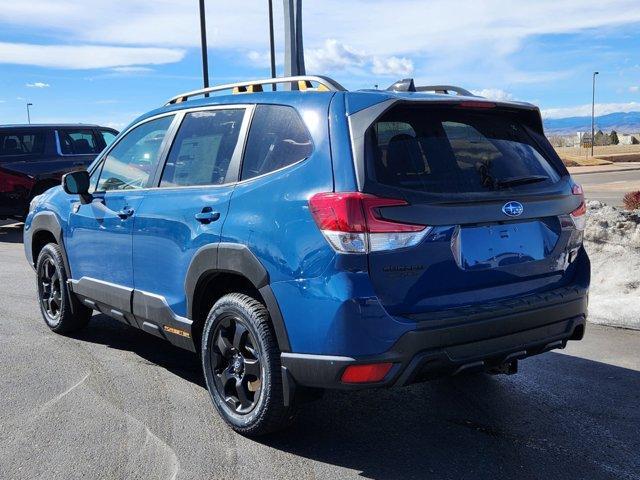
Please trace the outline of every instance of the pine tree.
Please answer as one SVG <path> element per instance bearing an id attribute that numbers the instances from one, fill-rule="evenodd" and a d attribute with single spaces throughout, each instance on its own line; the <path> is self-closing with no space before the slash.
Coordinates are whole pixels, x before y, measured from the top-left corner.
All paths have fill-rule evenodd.
<path id="1" fill-rule="evenodd" d="M 618 145 L 619 143 L 619 139 L 616 131 L 614 130 L 612 130 L 610 136 L 610 143 L 613 145 Z"/>

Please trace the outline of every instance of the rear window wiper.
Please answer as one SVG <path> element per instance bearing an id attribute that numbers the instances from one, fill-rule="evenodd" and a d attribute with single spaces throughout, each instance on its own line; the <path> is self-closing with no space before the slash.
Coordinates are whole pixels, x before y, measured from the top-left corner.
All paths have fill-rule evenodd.
<path id="1" fill-rule="evenodd" d="M 529 184 L 541 182 L 549 179 L 549 177 L 544 175 L 530 175 L 532 176 L 512 177 L 495 180 L 494 184 L 496 188 L 508 187 L 513 186 Z"/>

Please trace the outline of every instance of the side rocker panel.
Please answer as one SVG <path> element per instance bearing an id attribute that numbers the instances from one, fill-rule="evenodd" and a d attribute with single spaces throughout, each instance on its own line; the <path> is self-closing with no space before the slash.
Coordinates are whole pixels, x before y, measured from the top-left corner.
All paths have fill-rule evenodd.
<path id="1" fill-rule="evenodd" d="M 191 351 L 195 352 L 196 350 L 191 337 L 191 328 L 193 321 L 176 315 L 172 310 L 164 297 L 151 293 L 138 290 L 134 290 L 132 300 L 132 310 L 134 315 L 140 324 L 142 329 L 148 332 L 166 339 L 173 344 Z"/>

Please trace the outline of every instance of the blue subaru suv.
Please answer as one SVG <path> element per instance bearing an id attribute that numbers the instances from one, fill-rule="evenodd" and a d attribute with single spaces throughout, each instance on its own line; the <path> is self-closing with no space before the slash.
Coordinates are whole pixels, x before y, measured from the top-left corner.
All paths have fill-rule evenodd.
<path id="1" fill-rule="evenodd" d="M 529 104 L 485 100 L 454 86 L 417 87 L 410 78 L 383 90 L 347 91 L 330 78 L 304 76 L 232 84 L 182 94 L 131 123 L 86 171 L 68 173 L 59 186 L 33 199 L 26 221 L 24 243 L 27 259 L 36 271 L 39 308 L 52 331 L 67 334 L 85 326 L 94 310 L 199 354 L 214 408 L 234 430 L 249 436 L 277 430 L 291 421 L 296 405 L 328 389 L 393 387 L 464 372 L 515 373 L 518 360 L 566 345 L 584 334 L 591 266 L 582 244 L 586 213 L 583 195 L 544 136 L 539 109 Z M 268 91 L 262 87 L 282 84 L 287 90 Z"/>

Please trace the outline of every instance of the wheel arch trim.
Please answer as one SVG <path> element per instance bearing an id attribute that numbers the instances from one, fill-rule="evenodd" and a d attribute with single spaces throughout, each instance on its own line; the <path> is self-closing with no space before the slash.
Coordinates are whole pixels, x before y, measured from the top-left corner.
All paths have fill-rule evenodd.
<path id="1" fill-rule="evenodd" d="M 280 350 L 285 353 L 291 351 L 287 330 L 276 298 L 270 286 L 269 274 L 262 264 L 246 245 L 222 242 L 218 244 L 204 245 L 194 255 L 189 265 L 185 279 L 185 290 L 187 305 L 187 318 L 194 320 L 194 298 L 199 282 L 208 275 L 220 273 L 231 273 L 246 278 L 260 294 L 270 315 Z"/>
<path id="2" fill-rule="evenodd" d="M 37 260 L 33 255 L 33 240 L 39 232 L 45 231 L 53 235 L 61 251 L 67 278 L 72 278 L 70 265 L 68 259 L 62 233 L 62 229 L 59 218 L 54 212 L 48 211 L 43 211 L 36 214 L 31 220 L 28 233 L 25 233 L 24 239 L 25 243 L 25 252 L 32 267 L 35 268 Z"/>

